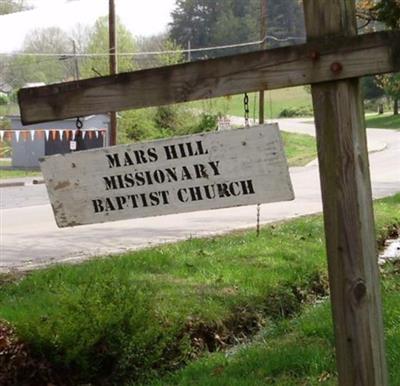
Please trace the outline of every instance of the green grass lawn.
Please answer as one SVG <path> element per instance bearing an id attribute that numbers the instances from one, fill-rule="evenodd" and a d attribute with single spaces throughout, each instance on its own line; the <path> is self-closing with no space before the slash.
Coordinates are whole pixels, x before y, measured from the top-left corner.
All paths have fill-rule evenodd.
<path id="1" fill-rule="evenodd" d="M 0 180 L 3 179 L 9 179 L 23 177 L 30 177 L 41 176 L 41 172 L 39 170 L 17 169 L 1 169 L 1 167 L 10 167 L 12 163 L 8 160 L 1 160 L 0 158 Z"/>
<path id="2" fill-rule="evenodd" d="M 24 177 L 37 177 L 41 176 L 41 172 L 36 170 L 15 169 L 0 169 L 0 180 L 3 179 L 8 179 Z"/>
<path id="3" fill-rule="evenodd" d="M 309 306 L 297 317 L 291 320 L 283 320 L 271 325 L 262 331 L 250 345 L 245 345 L 229 352 L 209 354 L 204 358 L 191 364 L 183 370 L 173 375 L 151 383 L 152 386 L 180 385 L 215 386 L 257 386 L 265 385 L 290 386 L 337 385 L 338 381 L 335 362 L 333 328 L 332 324 L 330 302 L 326 301 L 321 304 Z M 400 385 L 400 371 L 398 366 L 400 359 L 400 265 L 388 264 L 385 268 L 383 283 L 384 317 L 385 321 L 386 351 L 390 372 L 390 385 Z"/>
<path id="4" fill-rule="evenodd" d="M 31 273 L 26 277 L 15 282 L 4 276 L 0 291 L 0 318 L 12 323 L 37 357 L 45 357 L 52 362 L 59 372 L 74 377 L 74 383 L 104 381 L 121 385 L 127 382 L 148 382 L 157 377 L 191 362 L 206 351 L 223 350 L 254 335 L 264 326 L 267 335 L 274 331 L 281 357 L 287 356 L 288 367 L 283 372 L 278 363 L 267 365 L 272 367 L 261 370 L 263 378 L 278 379 L 301 370 L 300 375 L 305 376 L 312 361 L 312 355 L 321 356 L 313 371 L 319 373 L 326 368 L 331 372 L 332 364 L 330 346 L 322 340 L 307 351 L 308 345 L 299 344 L 289 349 L 295 342 L 294 333 L 282 333 L 281 321 L 300 312 L 305 304 L 326 293 L 326 263 L 321 216 L 310 216 L 262 228 L 260 237 L 256 237 L 254 230 L 205 239 L 196 239 L 83 263 L 75 266 L 60 265 Z M 377 239 L 383 240 L 394 223 L 400 225 L 400 194 L 375 203 L 377 223 Z M 202 372 L 201 368 L 210 361 L 213 373 L 218 374 L 224 355 L 208 358 L 184 371 Z M 175 383 L 190 384 L 184 373 L 178 373 Z M 330 330 L 321 321 L 320 328 L 327 333 L 326 338 L 329 343 Z M 273 350 L 270 345 L 257 350 Z M 233 365 L 231 380 L 235 377 Z"/>
<path id="5" fill-rule="evenodd" d="M 308 135 L 283 132 L 281 132 L 284 145 L 285 151 L 289 166 L 304 166 L 310 162 L 317 157 L 316 141 L 314 137 Z"/>
<path id="6" fill-rule="evenodd" d="M 375 114 L 367 114 L 366 117 L 366 127 L 369 128 L 395 129 L 400 130 L 400 115 L 396 116 L 390 113 L 385 114 L 381 115 Z"/>
<path id="7" fill-rule="evenodd" d="M 306 91 L 304 87 L 300 86 L 301 87 L 295 87 L 269 91 L 265 91 L 265 117 L 266 119 L 279 117 L 280 112 L 284 109 L 291 108 L 304 108 L 308 110 L 312 113 L 312 106 L 311 95 Z M 224 97 L 195 102 L 191 102 L 192 106 L 207 112 L 218 113 L 225 115 L 244 116 L 244 111 L 243 102 L 244 94 L 242 95 L 236 95 L 228 97 Z M 250 118 L 258 118 L 258 105 L 259 107 L 258 93 L 248 93 L 249 99 Z"/>

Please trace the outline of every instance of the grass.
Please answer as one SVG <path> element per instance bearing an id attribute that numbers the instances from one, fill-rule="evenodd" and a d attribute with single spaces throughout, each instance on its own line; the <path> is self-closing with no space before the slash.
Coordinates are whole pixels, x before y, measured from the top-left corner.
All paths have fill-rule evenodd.
<path id="1" fill-rule="evenodd" d="M 335 362 L 333 329 L 331 317 L 331 310 L 329 300 L 321 304 L 309 306 L 296 318 L 277 322 L 264 330 L 251 345 L 245 345 L 231 352 L 210 354 L 204 358 L 191 364 L 181 371 L 173 375 L 151 383 L 152 386 L 180 385 L 215 386 L 250 386 L 265 385 L 288 386 L 337 385 L 338 381 Z M 390 385 L 400 385 L 400 371 L 398 365 L 400 358 L 400 329 L 400 265 L 387 264 L 383 281 L 384 316 L 385 322 L 386 350 L 390 372 Z"/>
<path id="2" fill-rule="evenodd" d="M 381 115 L 375 114 L 370 114 L 366 115 L 366 127 L 369 128 L 395 129 L 400 130 L 400 115 L 394 115 L 390 113 Z"/>
<path id="3" fill-rule="evenodd" d="M 281 132 L 284 145 L 285 151 L 289 166 L 304 166 L 313 160 L 317 157 L 317 153 L 316 144 L 315 138 L 309 135 Z"/>
<path id="4" fill-rule="evenodd" d="M 2 116 L 11 115 L 15 115 L 19 114 L 19 108 L 17 103 L 11 103 L 7 105 L 0 105 L 0 117 Z"/>
<path id="5" fill-rule="evenodd" d="M 254 231 L 238 232 L 224 236 L 204 239 L 194 239 L 105 259 L 99 259 L 74 266 L 57 266 L 32 273 L 23 279 L 12 283 L 5 279 L 0 289 L 0 318 L 7 320 L 16 326 L 18 333 L 32 348 L 34 355 L 47 357 L 59 371 L 75 377 L 75 382 L 95 382 L 99 379 L 121 385 L 126 381 L 145 382 L 187 364 L 202 353 L 221 349 L 254 334 L 263 326 L 274 329 L 280 319 L 300 312 L 302 303 L 325 291 L 326 266 L 321 216 L 309 216 L 263 228 L 260 237 L 256 237 Z M 389 226 L 400 223 L 400 194 L 393 197 L 378 201 L 375 205 L 377 218 L 377 238 L 382 239 L 387 234 Z M 290 353 L 299 365 L 290 371 L 295 372 L 302 368 L 308 346 L 296 344 L 298 352 Z M 309 350 L 307 355 L 322 355 L 326 363 L 331 363 L 330 354 L 325 354 L 325 343 L 321 342 L 320 351 Z M 288 333 L 286 344 L 282 337 L 282 357 L 293 341 Z M 217 360 L 223 361 L 223 354 L 217 354 Z M 198 365 L 205 366 L 210 357 Z M 281 376 L 273 371 L 269 377 Z"/>
<path id="6" fill-rule="evenodd" d="M 0 169 L 0 180 L 3 179 L 9 179 L 25 177 L 34 177 L 41 176 L 41 175 L 40 171 L 35 170 L 21 169 Z"/>
<path id="7" fill-rule="evenodd" d="M 279 117 L 279 114 L 285 109 L 297 109 L 304 108 L 312 113 L 312 106 L 311 95 L 306 91 L 304 87 L 300 86 L 301 87 L 295 87 L 269 91 L 265 91 L 265 115 L 266 119 Z M 244 95 L 233 95 L 235 96 L 227 97 L 217 98 L 196 102 L 192 102 L 193 107 L 201 109 L 208 112 L 219 113 L 225 115 L 244 116 L 244 110 L 243 101 Z M 249 99 L 250 119 L 257 118 L 258 116 L 258 93 L 248 93 Z"/>
<path id="8" fill-rule="evenodd" d="M 8 179 L 24 177 L 30 177 L 41 176 L 41 175 L 40 171 L 36 170 L 24 169 L 8 169 L 11 165 L 11 161 L 7 160 L 1 160 L 0 158 L 0 179 Z M 2 167 L 7 167 L 7 169 L 5 168 L 1 168 Z"/>

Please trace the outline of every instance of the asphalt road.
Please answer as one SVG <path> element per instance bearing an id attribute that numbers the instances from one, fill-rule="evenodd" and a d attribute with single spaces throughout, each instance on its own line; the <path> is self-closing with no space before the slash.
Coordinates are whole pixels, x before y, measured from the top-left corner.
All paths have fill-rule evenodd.
<path id="1" fill-rule="evenodd" d="M 188 238 L 222 233 L 235 229 L 255 227 L 256 221 L 256 207 L 252 206 L 147 218 L 62 229 L 57 229 L 44 185 L 31 185 L 33 186 L 0 188 L 0 271 L 5 272 L 16 269 L 27 269 L 55 262 L 77 261 L 95 256 L 114 254 L 165 242 L 170 242 Z M 368 136 L 373 194 L 375 198 L 390 195 L 400 191 L 400 131 L 369 129 Z M 266 223 L 322 211 L 317 162 L 312 162 L 307 167 L 291 168 L 290 172 L 296 197 L 295 201 L 261 205 L 261 222 Z M 314 134 L 313 122 L 301 120 L 280 120 L 280 126 L 282 130 Z"/>

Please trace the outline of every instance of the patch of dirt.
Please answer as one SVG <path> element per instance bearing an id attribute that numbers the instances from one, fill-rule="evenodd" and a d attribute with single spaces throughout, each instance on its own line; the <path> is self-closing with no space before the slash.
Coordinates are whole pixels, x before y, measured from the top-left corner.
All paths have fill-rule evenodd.
<path id="1" fill-rule="evenodd" d="M 393 224 L 389 226 L 388 225 L 387 229 L 378 236 L 377 243 L 378 249 L 380 250 L 384 249 L 386 241 L 390 239 L 396 239 L 400 237 L 400 225 L 398 224 Z"/>
<path id="2" fill-rule="evenodd" d="M 13 328 L 6 322 L 0 320 L 0 385 L 5 386 L 65 386 L 69 385 L 56 377 L 49 362 L 45 360 L 39 360 L 31 355 L 29 348 L 17 337 Z"/>
<path id="3" fill-rule="evenodd" d="M 193 349 L 192 356 L 195 357 L 207 351 L 210 352 L 220 351 L 237 344 L 246 342 L 250 337 L 255 335 L 261 328 L 265 322 L 261 312 L 252 311 L 244 308 L 238 308 L 230 318 L 219 323 L 208 323 L 196 318 L 190 318 L 187 322 L 183 334 L 189 336 L 191 344 Z"/>

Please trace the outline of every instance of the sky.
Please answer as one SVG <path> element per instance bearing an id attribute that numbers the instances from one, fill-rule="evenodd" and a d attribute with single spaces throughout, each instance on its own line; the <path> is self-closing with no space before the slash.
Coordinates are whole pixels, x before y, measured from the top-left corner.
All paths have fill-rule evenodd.
<path id="1" fill-rule="evenodd" d="M 12 52 L 21 48 L 26 35 L 33 29 L 57 26 L 67 31 L 71 29 L 78 23 L 85 25 L 92 25 L 98 17 L 108 15 L 108 0 L 76 0 L 69 2 L 62 0 L 31 0 L 30 3 L 36 7 L 32 10 L 8 15 L 0 16 L 0 53 Z M 170 13 L 174 8 L 175 0 L 115 0 L 116 12 L 126 27 L 136 36 L 148 36 L 165 31 L 170 21 Z"/>

